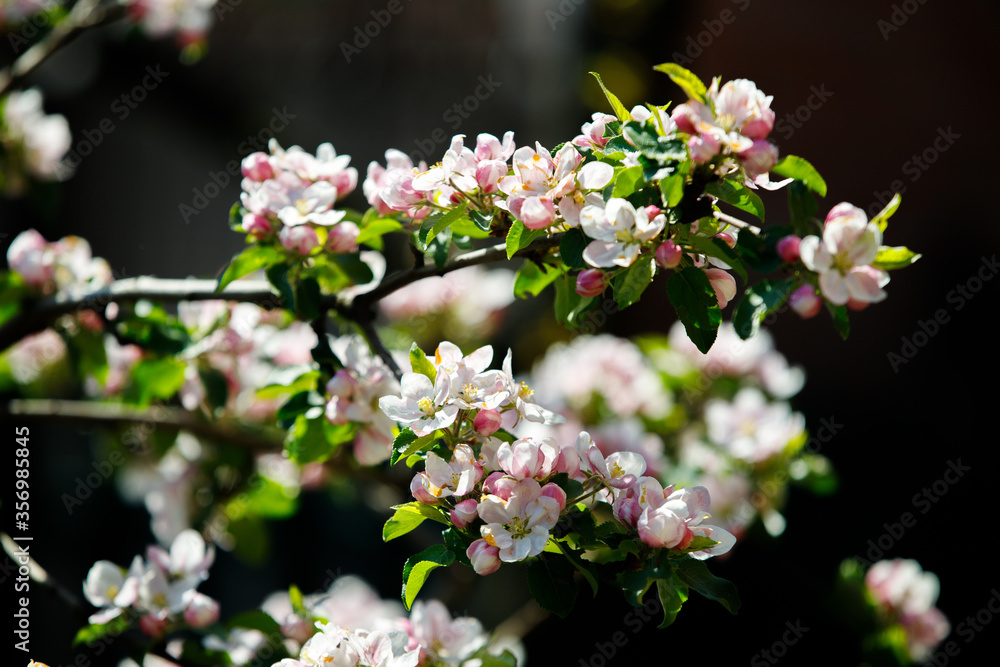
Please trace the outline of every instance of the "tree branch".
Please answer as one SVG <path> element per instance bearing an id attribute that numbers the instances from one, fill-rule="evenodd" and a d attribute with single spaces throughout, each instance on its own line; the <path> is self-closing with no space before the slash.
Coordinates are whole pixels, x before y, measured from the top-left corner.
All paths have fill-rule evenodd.
<path id="1" fill-rule="evenodd" d="M 753 235 L 758 235 L 762 232 L 761 228 L 755 226 L 740 219 L 722 212 L 720 211 L 713 211 L 713 216 L 717 219 L 740 229 L 744 229 L 750 231 Z"/>
<path id="2" fill-rule="evenodd" d="M 26 336 L 44 329 L 60 316 L 84 310 L 98 310 L 111 303 L 128 303 L 145 299 L 169 303 L 218 299 L 254 303 L 265 308 L 281 308 L 284 304 L 267 281 L 240 280 L 229 284 L 221 293 L 216 291 L 217 281 L 208 279 L 164 279 L 142 276 L 116 280 L 106 287 L 90 293 L 72 289 L 31 303 L 0 327 L 0 350 L 6 349 Z M 371 319 L 370 308 L 377 301 L 403 287 L 426 277 L 441 276 L 458 269 L 507 259 L 505 244 L 499 244 L 459 255 L 442 268 L 432 265 L 419 266 L 393 274 L 372 290 L 346 300 L 336 295 L 323 296 L 321 308 L 336 310 L 346 317 L 360 323 L 364 319 Z M 540 238 L 516 253 L 516 257 L 534 256 L 559 245 L 561 233 L 553 236 Z"/>
<path id="3" fill-rule="evenodd" d="M 0 72 L 0 97 L 26 77 L 63 46 L 88 29 L 114 21 L 125 15 L 125 7 L 116 3 L 110 3 L 102 8 L 100 0 L 80 0 L 63 20 L 56 24 L 46 36 L 29 48 L 9 66 Z"/>
<path id="4" fill-rule="evenodd" d="M 280 451 L 283 445 L 282 437 L 271 436 L 224 424 L 200 421 L 191 413 L 182 409 L 162 406 L 143 408 L 123 404 L 49 399 L 16 399 L 10 401 L 6 407 L 6 415 L 38 421 L 111 426 L 123 424 L 151 424 L 188 431 L 193 434 L 242 446 L 253 451 Z"/>

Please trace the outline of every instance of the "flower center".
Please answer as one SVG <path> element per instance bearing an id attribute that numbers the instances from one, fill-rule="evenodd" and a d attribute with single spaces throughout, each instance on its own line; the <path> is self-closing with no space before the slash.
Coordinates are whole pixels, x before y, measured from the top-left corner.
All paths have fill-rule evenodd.
<path id="1" fill-rule="evenodd" d="M 618 462 L 614 462 L 610 470 L 610 473 L 613 478 L 618 478 L 623 476 L 626 472 L 619 464 Z"/>
<path id="2" fill-rule="evenodd" d="M 509 523 L 505 525 L 505 529 L 511 534 L 512 538 L 517 539 L 521 538 L 528 534 L 530 531 L 527 526 L 526 520 L 521 517 L 513 517 Z"/>
<path id="3" fill-rule="evenodd" d="M 521 382 L 519 386 L 518 396 L 521 398 L 527 398 L 534 394 L 534 390 L 530 389 L 529 385 L 525 382 Z"/>
<path id="4" fill-rule="evenodd" d="M 432 416 L 435 412 L 434 405 L 431 399 L 427 397 L 424 397 L 419 400 L 417 404 L 419 408 L 425 415 Z"/>

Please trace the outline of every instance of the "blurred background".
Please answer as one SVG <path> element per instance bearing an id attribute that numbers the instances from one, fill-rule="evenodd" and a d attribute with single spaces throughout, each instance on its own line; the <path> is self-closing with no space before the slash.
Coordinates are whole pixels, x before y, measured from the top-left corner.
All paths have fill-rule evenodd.
<path id="1" fill-rule="evenodd" d="M 991 78 L 1000 5 L 975 0 L 811 3 L 776 0 L 659 1 L 655 0 L 514 0 L 474 3 L 437 0 L 409 2 L 371 37 L 363 31 L 387 2 L 223 0 L 202 61 L 184 65 L 172 40 L 149 40 L 114 25 L 83 35 L 29 78 L 46 95 L 46 111 L 67 116 L 77 150 L 85 132 L 112 123 L 50 200 L 0 202 L 1 245 L 32 226 L 50 240 L 77 233 L 109 262 L 116 276 L 215 277 L 243 242 L 225 223 L 241 187 L 226 165 L 264 147 L 268 137 L 311 151 L 328 140 L 362 172 L 391 146 L 434 163 L 454 135 L 514 131 L 517 145 L 554 145 L 574 137 L 593 111 L 610 111 L 588 71 L 597 71 L 625 104 L 683 102 L 680 90 L 651 66 L 675 60 L 703 78 L 749 78 L 771 96 L 778 120 L 771 138 L 782 151 L 809 159 L 831 186 L 820 215 L 844 200 L 876 213 L 896 190 L 904 197 L 884 240 L 925 254 L 918 264 L 893 274 L 888 301 L 852 316 L 852 336 L 842 342 L 824 313 L 809 322 L 784 314 L 770 327 L 779 350 L 806 370 L 806 387 L 793 401 L 814 431 L 825 420 L 843 425 L 821 452 L 832 460 L 841 479 L 838 493 L 824 498 L 793 490 L 787 508 L 788 528 L 779 539 L 751 534 L 712 570 L 738 584 L 744 608 L 736 617 L 703 598 L 690 600 L 674 627 L 659 632 L 651 621 L 634 636 L 624 621 L 629 609 L 613 590 L 592 601 L 586 591 L 569 621 L 545 620 L 524 637 L 530 664 L 594 664 L 595 645 L 626 629 L 630 640 L 608 663 L 707 657 L 720 664 L 751 664 L 796 622 L 810 629 L 782 661 L 789 664 L 856 664 L 856 645 L 828 598 L 841 559 L 865 554 L 908 511 L 918 518 L 882 555 L 915 559 L 941 578 L 939 606 L 954 626 L 982 611 L 1000 584 L 992 538 L 997 436 L 987 421 L 997 402 L 994 308 L 1000 292 L 996 263 L 1000 226 L 989 207 L 990 159 L 978 131 L 989 131 L 988 112 L 998 99 Z M 318 589 L 334 573 L 363 575 L 386 597 L 395 597 L 406 548 L 385 549 L 376 530 L 383 518 L 353 505 L 341 512 L 326 498 L 305 498 L 309 530 L 278 524 L 270 566 L 256 569 L 222 556 L 203 590 L 233 602 L 233 610 L 254 606 L 269 592 L 295 582 L 305 591 Z M 99 557 L 125 564 L 150 538 L 144 509 L 122 509 L 111 488 L 103 488 L 69 521 L 58 499 L 90 465 L 90 440 L 74 431 L 50 428 L 33 437 L 33 479 L 43 486 L 31 504 L 39 534 L 33 556 L 75 590 Z M 69 649 L 76 622 L 60 606 L 32 597 L 34 658 L 65 666 L 86 649 Z M 668 331 L 675 315 L 655 285 L 639 305 L 612 318 L 606 329 L 620 335 Z M 525 602 L 499 579 L 483 582 L 482 594 L 454 605 L 493 626 Z M 978 664 L 998 646 L 994 627 L 951 638 L 961 649 L 951 664 Z M 929 504 L 916 501 L 958 461 L 969 470 Z M 147 81 L 150 68 L 162 75 L 125 114 L 119 100 Z M 783 221 L 785 195 L 764 193 L 770 221 Z M 359 188 L 345 203 L 355 208 L 366 207 Z M 531 345 L 515 359 L 529 368 Z"/>

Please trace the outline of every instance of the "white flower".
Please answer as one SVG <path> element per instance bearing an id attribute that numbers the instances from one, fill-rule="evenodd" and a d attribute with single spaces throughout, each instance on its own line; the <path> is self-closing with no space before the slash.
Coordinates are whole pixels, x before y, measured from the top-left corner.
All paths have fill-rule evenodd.
<path id="1" fill-rule="evenodd" d="M 421 436 L 429 434 L 438 429 L 450 426 L 455 420 L 459 411 L 459 406 L 446 403 L 450 385 L 447 374 L 439 371 L 436 386 L 424 375 L 417 373 L 404 373 L 401 382 L 401 396 L 388 395 L 379 399 L 379 407 L 387 416 L 397 422 L 408 425 L 415 435 Z"/>
<path id="2" fill-rule="evenodd" d="M 802 239 L 800 246 L 800 256 L 806 268 L 819 274 L 819 286 L 824 298 L 836 305 L 844 305 L 850 300 L 868 303 L 880 302 L 887 297 L 882 289 L 889 281 L 888 272 L 869 266 L 876 258 L 882 239 L 882 234 L 877 225 L 869 222 L 863 210 L 845 202 L 834 207 L 827 216 L 822 239 L 816 236 L 808 236 Z"/>
<path id="3" fill-rule="evenodd" d="M 493 495 L 487 496 L 479 506 L 479 515 L 487 524 L 481 528 L 481 534 L 488 544 L 499 548 L 499 558 L 505 562 L 516 562 L 541 553 L 549 539 L 549 532 L 556 524 L 562 508 L 558 500 L 544 493 L 551 493 L 550 487 L 559 488 L 552 484 L 546 485 L 545 490 L 533 478 L 520 481 L 514 486 L 508 499 Z"/>
<path id="4" fill-rule="evenodd" d="M 611 198 L 604 208 L 592 205 L 585 206 L 580 214 L 581 227 L 586 235 L 594 240 L 584 249 L 583 258 L 588 264 L 599 268 L 617 266 L 628 267 L 635 261 L 643 245 L 655 238 L 665 228 L 666 218 L 662 214 L 656 216 L 651 222 L 644 208 L 637 209 L 624 199 Z"/>

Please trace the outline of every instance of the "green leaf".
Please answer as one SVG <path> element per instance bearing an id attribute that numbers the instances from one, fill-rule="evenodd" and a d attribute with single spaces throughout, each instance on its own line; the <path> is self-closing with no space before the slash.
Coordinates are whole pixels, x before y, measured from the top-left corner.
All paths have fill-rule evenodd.
<path id="1" fill-rule="evenodd" d="M 321 462 L 327 460 L 336 447 L 328 441 L 323 424 L 325 420 L 322 408 L 316 407 L 296 417 L 293 426 L 288 432 L 285 442 L 285 449 L 290 459 L 298 463 Z"/>
<path id="2" fill-rule="evenodd" d="M 637 302 L 652 280 L 655 268 L 655 263 L 652 257 L 640 255 L 631 266 L 616 275 L 612 281 L 614 299 L 621 310 Z"/>
<path id="3" fill-rule="evenodd" d="M 273 246 L 254 243 L 235 255 L 219 280 L 215 292 L 220 292 L 230 283 L 255 271 L 284 261 L 284 254 Z"/>
<path id="4" fill-rule="evenodd" d="M 730 613 L 735 614 L 740 610 L 740 600 L 735 585 L 730 581 L 717 577 L 710 572 L 705 562 L 689 557 L 679 563 L 676 572 L 677 578 L 696 592 L 723 605 Z"/>
<path id="5" fill-rule="evenodd" d="M 397 220 L 390 218 L 378 218 L 367 224 L 360 232 L 356 240 L 357 244 L 364 244 L 373 245 L 373 242 L 379 241 L 383 235 L 403 230 L 403 225 Z"/>
<path id="6" fill-rule="evenodd" d="M 363 285 L 371 282 L 374 278 L 370 266 L 363 261 L 358 253 L 336 253 L 328 256 L 349 278 L 354 285 Z"/>
<path id="7" fill-rule="evenodd" d="M 833 318 L 834 324 L 836 330 L 845 341 L 848 337 L 850 332 L 850 325 L 848 311 L 846 305 L 842 305 L 838 306 L 826 301 L 827 308 Z"/>
<path id="8" fill-rule="evenodd" d="M 753 215 L 763 222 L 765 213 L 763 202 L 757 194 L 742 184 L 726 179 L 710 182 L 705 188 L 706 192 L 739 209 Z"/>
<path id="9" fill-rule="evenodd" d="M 411 345 L 409 353 L 409 358 L 412 370 L 412 372 L 424 375 L 430 380 L 432 384 L 436 381 L 436 368 L 416 342 Z"/>
<path id="10" fill-rule="evenodd" d="M 903 268 L 912 264 L 922 257 L 922 255 L 911 251 L 904 246 L 891 247 L 883 246 L 878 249 L 877 256 L 871 265 L 884 270 L 893 270 Z"/>
<path id="11" fill-rule="evenodd" d="M 804 184 L 793 182 L 788 186 L 788 206 L 793 230 L 798 236 L 803 237 L 810 235 L 818 235 L 822 234 L 822 228 L 815 219 L 818 209 L 818 205 L 815 197 Z"/>
<path id="12" fill-rule="evenodd" d="M 809 162 L 802 158 L 794 155 L 788 155 L 776 164 L 771 171 L 779 175 L 794 179 L 802 183 L 822 197 L 826 197 L 827 189 L 826 183 L 815 168 Z"/>
<path id="13" fill-rule="evenodd" d="M 664 616 L 662 621 L 658 627 L 662 629 L 671 625 L 680 611 L 684 602 L 688 599 L 688 587 L 682 583 L 678 581 L 676 577 L 672 577 L 669 579 L 660 579 L 656 580 L 657 590 Z"/>
<path id="14" fill-rule="evenodd" d="M 516 656 L 506 649 L 499 655 L 495 655 L 489 652 L 488 646 L 481 649 L 472 657 L 477 660 L 480 667 L 517 667 L 517 660 Z"/>
<path id="15" fill-rule="evenodd" d="M 533 241 L 546 233 L 546 229 L 528 230 L 521 220 L 515 220 L 508 232 L 505 243 L 507 255 L 508 259 L 512 258 L 518 251 L 528 246 Z"/>
<path id="16" fill-rule="evenodd" d="M 407 428 L 400 432 L 393 441 L 393 451 L 390 461 L 390 465 L 395 465 L 400 459 L 408 457 L 419 451 L 430 447 L 436 440 L 436 431 L 427 435 L 419 437 L 414 434 L 411 430 Z"/>
<path id="17" fill-rule="evenodd" d="M 437 235 L 454 222 L 465 216 L 467 212 L 467 206 L 461 205 L 442 213 L 436 212 L 428 217 L 421 226 L 419 233 L 421 242 L 425 247 L 429 245 Z"/>
<path id="18" fill-rule="evenodd" d="M 281 297 L 284 307 L 290 309 L 294 308 L 295 295 L 288 277 L 288 274 L 294 265 L 284 262 L 266 267 L 265 274 L 269 283 L 277 290 Z"/>
<path id="19" fill-rule="evenodd" d="M 186 364 L 178 359 L 168 357 L 159 359 L 146 359 L 139 362 L 132 370 L 132 378 L 138 390 L 140 403 L 146 404 L 153 399 L 168 399 L 174 396 L 184 383 Z"/>
<path id="20" fill-rule="evenodd" d="M 316 382 L 319 377 L 319 371 L 312 370 L 302 373 L 301 367 L 291 368 L 292 374 L 282 374 L 280 370 L 270 376 L 271 383 L 257 390 L 256 394 L 259 399 L 271 399 L 286 395 L 309 391 L 316 388 Z M 283 381 L 286 377 L 290 380 L 287 384 Z"/>
<path id="21" fill-rule="evenodd" d="M 294 515 L 298 507 L 297 495 L 289 495 L 287 489 L 276 481 L 262 477 L 260 482 L 253 487 L 249 494 L 239 501 L 248 501 L 245 511 L 265 518 L 282 519 Z"/>
<path id="22" fill-rule="evenodd" d="M 530 296 L 536 297 L 549 285 L 564 273 L 565 269 L 547 264 L 539 265 L 527 259 L 516 274 L 514 286 L 514 294 L 517 298 L 524 299 Z"/>
<path id="23" fill-rule="evenodd" d="M 571 270 L 576 270 L 589 268 L 582 255 L 590 241 L 578 226 L 570 229 L 564 233 L 560 241 L 560 255 L 563 263 Z"/>
<path id="24" fill-rule="evenodd" d="M 653 67 L 654 70 L 667 74 L 675 84 L 682 88 L 689 98 L 705 103 L 707 103 L 706 95 L 707 89 L 703 82 L 695 75 L 691 72 L 678 64 L 669 62 L 657 65 Z"/>
<path id="25" fill-rule="evenodd" d="M 755 285 L 748 287 L 744 297 L 736 307 L 733 317 L 733 324 L 737 334 L 745 340 L 755 335 L 758 331 L 761 320 L 781 305 L 792 290 L 792 279 L 773 280 L 766 279 Z"/>
<path id="26" fill-rule="evenodd" d="M 630 123 L 625 126 L 625 133 L 639 151 L 645 156 L 659 162 L 672 160 L 680 162 L 688 158 L 687 147 L 682 141 L 657 135 L 654 127 L 649 123 L 642 125 L 635 123 Z M 646 179 L 652 181 L 662 177 L 659 173 L 659 164 L 651 177 Z"/>
<path id="27" fill-rule="evenodd" d="M 673 208 L 679 205 L 683 197 L 685 180 L 683 174 L 676 173 L 660 180 L 659 185 L 662 197 L 662 205 L 668 208 Z"/>
<path id="28" fill-rule="evenodd" d="M 240 613 L 226 621 L 225 626 L 228 629 L 238 628 L 256 630 L 270 636 L 283 637 L 280 624 L 275 619 L 265 612 L 261 610 L 252 610 Z"/>
<path id="29" fill-rule="evenodd" d="M 543 608 L 563 618 L 567 616 L 575 604 L 578 593 L 578 588 L 573 577 L 575 569 L 572 564 L 562 557 L 543 556 L 527 563 L 526 572 L 529 589 L 536 602 Z"/>
<path id="30" fill-rule="evenodd" d="M 131 624 L 134 618 L 130 609 L 124 613 L 104 624 L 91 624 L 83 627 L 76 634 L 72 642 L 72 646 L 76 646 L 80 644 L 85 644 L 90 645 L 95 643 L 108 635 L 117 636 L 123 633 Z"/>
<path id="31" fill-rule="evenodd" d="M 435 545 L 407 559 L 403 569 L 402 577 L 403 583 L 401 596 L 407 611 L 411 608 L 413 602 L 432 570 L 438 567 L 447 567 L 455 561 L 455 554 L 443 545 Z"/>
<path id="32" fill-rule="evenodd" d="M 619 120 L 624 122 L 631 120 L 631 114 L 614 94 L 610 92 L 603 82 L 600 76 L 597 72 L 589 72 L 597 81 L 609 102 Z"/>
<path id="33" fill-rule="evenodd" d="M 642 185 L 643 177 L 643 170 L 640 164 L 623 169 L 619 172 L 614 182 L 614 186 L 611 197 L 623 198 L 627 197 L 636 191 Z"/>
<path id="34" fill-rule="evenodd" d="M 555 281 L 556 291 L 554 307 L 556 319 L 567 327 L 578 327 L 580 323 L 580 316 L 594 303 L 595 297 L 584 297 L 575 292 L 575 278 L 565 273 Z"/>
<path id="35" fill-rule="evenodd" d="M 416 501 L 405 504 L 394 506 L 395 514 L 384 524 L 382 536 L 383 541 L 387 542 L 406 534 L 413 530 L 427 519 L 433 520 L 446 525 L 451 525 L 449 520 L 442 515 L 441 511 L 431 506 Z"/>
<path id="36" fill-rule="evenodd" d="M 707 353 L 715 341 L 721 321 L 721 314 L 716 297 L 708 278 L 702 270 L 695 267 L 687 267 L 671 275 L 667 285 L 668 296 L 685 328 L 687 335 L 702 353 Z"/>
<path id="37" fill-rule="evenodd" d="M 897 210 L 901 202 L 901 197 L 899 193 L 895 193 L 893 197 L 890 201 L 870 222 L 875 223 L 878 227 L 880 231 L 884 232 L 887 227 L 888 220 Z"/>
<path id="38" fill-rule="evenodd" d="M 321 302 L 321 294 L 319 284 L 315 278 L 309 277 L 304 277 L 299 281 L 295 288 L 295 292 L 294 311 L 301 320 L 308 322 L 318 319 L 322 315 Z"/>

